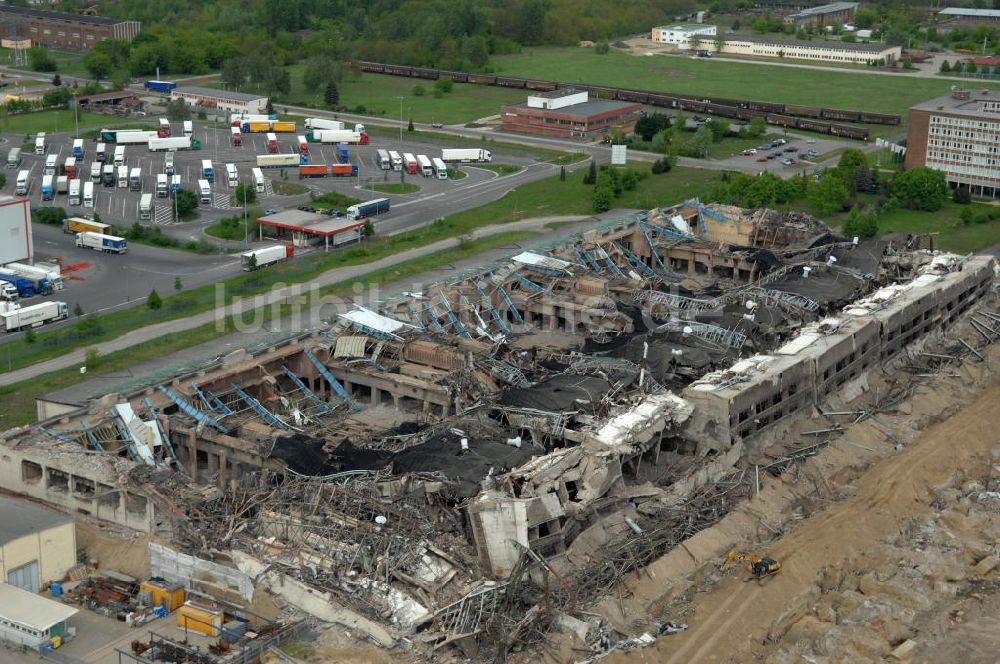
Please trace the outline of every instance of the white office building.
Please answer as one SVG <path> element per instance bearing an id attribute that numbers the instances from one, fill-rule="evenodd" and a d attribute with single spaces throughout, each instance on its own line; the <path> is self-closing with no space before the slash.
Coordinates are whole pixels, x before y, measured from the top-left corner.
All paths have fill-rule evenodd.
<path id="1" fill-rule="evenodd" d="M 697 44 L 703 45 L 713 41 L 717 33 L 715 25 L 692 23 L 688 24 L 678 24 L 659 26 L 652 29 L 651 38 L 652 42 L 675 45 L 681 50 L 687 50 L 691 48 L 692 39 Z"/>

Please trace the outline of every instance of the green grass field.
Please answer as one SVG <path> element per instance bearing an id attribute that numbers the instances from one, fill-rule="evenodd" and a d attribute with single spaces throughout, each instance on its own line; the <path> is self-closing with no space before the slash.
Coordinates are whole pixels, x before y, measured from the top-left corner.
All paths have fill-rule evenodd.
<path id="1" fill-rule="evenodd" d="M 913 103 L 948 94 L 953 82 L 931 78 L 885 76 L 876 74 L 844 73 L 736 62 L 720 59 L 698 59 L 662 56 L 640 57 L 613 52 L 599 56 L 591 50 L 576 48 L 531 48 L 518 55 L 495 56 L 492 61 L 504 74 L 573 83 L 579 82 L 689 94 L 702 94 L 730 98 L 751 99 L 836 108 L 861 109 L 876 112 L 904 114 Z M 976 87 L 998 88 L 998 84 L 977 81 Z"/>
<path id="2" fill-rule="evenodd" d="M 521 171 L 522 167 L 518 165 L 506 164 L 493 163 L 489 164 L 478 164 L 474 167 L 492 171 L 500 176 L 510 175 Z"/>
<path id="3" fill-rule="evenodd" d="M 366 114 L 379 115 L 393 119 L 400 119 L 400 96 L 404 97 L 402 104 L 402 119 L 412 118 L 417 123 L 431 123 L 438 122 L 446 124 L 463 123 L 485 117 L 499 114 L 501 105 L 524 101 L 524 92 L 497 87 L 455 84 L 453 91 L 435 99 L 433 87 L 434 82 L 407 78 L 365 73 L 357 80 L 344 80 L 338 84 L 341 104 L 353 110 L 364 105 Z M 323 108 L 323 90 L 308 90 L 303 81 L 304 65 L 292 65 L 288 67 L 292 83 L 291 93 L 278 99 L 275 104 L 283 103 Z M 423 95 L 414 95 L 414 89 L 419 86 L 425 90 Z"/>
<path id="4" fill-rule="evenodd" d="M 878 217 L 880 234 L 894 232 L 935 233 L 934 248 L 964 254 L 976 251 L 1000 242 L 1000 220 L 979 224 L 964 224 L 959 216 L 964 208 L 971 207 L 976 216 L 995 208 L 984 203 L 974 203 L 970 206 L 959 205 L 948 200 L 941 210 L 933 212 L 914 210 L 899 207 Z M 839 228 L 846 218 L 846 212 L 833 215 L 816 215 L 835 228 Z M 868 203 L 873 197 L 863 196 Z"/>
<path id="5" fill-rule="evenodd" d="M 366 185 L 365 189 L 372 191 L 389 194 L 412 194 L 421 191 L 421 186 L 408 183 L 378 183 Z"/>
<path id="6" fill-rule="evenodd" d="M 78 119 L 74 117 L 74 110 L 48 110 L 24 114 L 0 116 L 0 131 L 7 133 L 14 133 L 35 134 L 39 132 L 49 132 L 53 133 L 69 131 L 74 131 L 78 125 L 81 130 L 88 129 L 99 129 L 103 127 L 126 124 L 139 126 L 144 124 L 144 120 L 129 119 L 88 112 L 79 112 Z"/>

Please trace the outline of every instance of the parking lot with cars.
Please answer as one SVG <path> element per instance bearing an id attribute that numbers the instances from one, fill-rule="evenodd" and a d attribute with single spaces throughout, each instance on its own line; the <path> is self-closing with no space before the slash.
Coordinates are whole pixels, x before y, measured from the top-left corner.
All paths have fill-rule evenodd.
<path id="1" fill-rule="evenodd" d="M 21 302 L 26 305 L 46 300 L 66 302 L 71 310 L 79 303 L 86 313 L 111 310 L 135 303 L 155 288 L 162 296 L 171 293 L 178 278 L 185 289 L 212 283 L 240 273 L 239 257 L 226 253 L 244 250 L 244 242 L 225 242 L 203 232 L 222 217 L 240 214 L 232 199 L 235 188 L 227 176 L 227 163 L 236 166 L 238 183 L 252 184 L 258 155 L 268 154 L 266 133 L 242 134 L 239 147 L 232 144 L 229 125 L 214 126 L 194 125 L 193 134 L 201 149 L 173 151 L 173 172 L 180 177 L 180 186 L 198 195 L 198 180 L 203 178 L 202 161 L 210 159 L 214 173 L 210 202 L 199 204 L 197 220 L 177 223 L 173 215 L 172 197 L 156 198 L 157 176 L 166 172 L 166 152 L 151 152 L 147 145 L 126 145 L 123 166 L 130 177 L 139 168 L 139 178 L 120 187 L 117 172 L 111 186 L 93 183 L 93 207 L 70 203 L 67 191 L 54 191 L 50 199 L 42 193 L 42 179 L 49 161 L 62 168 L 73 154 L 74 135 L 67 133 L 45 135 L 43 154 L 35 154 L 34 137 L 10 136 L 0 147 L 3 160 L 11 147 L 24 145 L 17 164 L 4 170 L 7 180 L 2 192 L 14 194 L 18 172 L 28 170 L 30 181 L 27 197 L 32 208 L 63 207 L 69 216 L 92 217 L 97 214 L 102 222 L 122 227 L 136 223 L 157 228 L 182 241 L 204 241 L 218 247 L 220 252 L 206 255 L 129 243 L 127 254 L 113 254 L 77 247 L 73 236 L 56 227 L 34 224 L 38 261 L 55 262 L 69 268 L 62 290 Z M 263 169 L 265 188 L 258 196 L 256 207 L 271 211 L 310 205 L 311 197 L 333 191 L 358 199 L 391 198 L 391 213 L 375 218 L 378 232 L 387 234 L 429 223 L 439 217 L 498 198 L 524 178 L 555 174 L 559 167 L 537 163 L 527 154 L 495 155 L 500 163 L 521 165 L 523 172 L 502 178 L 495 173 L 472 164 L 457 165 L 466 176 L 455 180 L 380 169 L 378 150 L 390 150 L 433 158 L 441 155 L 441 147 L 429 141 L 414 141 L 404 132 L 401 139 L 379 136 L 367 145 L 347 145 L 349 162 L 357 165 L 357 176 L 300 178 L 298 167 Z M 337 144 L 309 143 L 308 164 L 336 164 L 341 161 Z M 81 182 L 90 179 L 91 166 L 96 160 L 98 141 L 86 140 L 74 166 Z M 298 154 L 301 131 L 277 134 L 278 153 Z M 391 194 L 363 189 L 371 185 L 401 183 L 417 185 L 420 191 L 408 194 Z M 274 190 L 277 180 L 306 186 L 306 193 L 282 195 Z M 152 197 L 153 210 L 148 219 L 141 219 L 139 207 L 144 194 Z M 105 147 L 106 162 L 112 165 L 115 143 Z M 183 135 L 182 123 L 172 123 L 171 136 Z M 296 249 L 296 256 L 323 249 Z M 252 247 L 256 237 L 250 237 L 245 247 Z"/>

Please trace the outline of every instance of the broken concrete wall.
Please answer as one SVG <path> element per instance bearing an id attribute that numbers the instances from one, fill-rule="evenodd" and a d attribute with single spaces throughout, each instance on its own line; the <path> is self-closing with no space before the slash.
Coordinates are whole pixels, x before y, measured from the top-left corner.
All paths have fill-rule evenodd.
<path id="1" fill-rule="evenodd" d="M 528 547 L 528 518 L 527 513 L 529 500 L 512 498 L 496 492 L 486 492 L 477 497 L 467 508 L 481 565 L 487 573 L 501 578 L 507 576 L 519 559 L 522 549 Z"/>
<path id="2" fill-rule="evenodd" d="M 225 599 L 236 596 L 247 602 L 252 601 L 254 586 L 252 579 L 235 567 L 221 564 L 188 555 L 159 544 L 150 542 L 149 547 L 151 575 L 160 577 L 170 582 L 184 585 L 188 589 Z"/>

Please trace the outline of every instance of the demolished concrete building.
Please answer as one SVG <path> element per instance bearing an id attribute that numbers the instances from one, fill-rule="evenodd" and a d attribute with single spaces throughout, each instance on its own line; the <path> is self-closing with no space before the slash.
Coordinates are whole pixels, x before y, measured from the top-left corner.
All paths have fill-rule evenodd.
<path id="1" fill-rule="evenodd" d="M 806 215 L 689 203 L 608 223 L 544 250 L 524 251 L 472 274 L 394 297 L 376 308 L 354 305 L 321 332 L 296 335 L 258 353 L 239 351 L 195 371 L 75 407 L 42 400 L 40 425 L 3 433 L 0 485 L 69 510 L 156 535 L 154 574 L 211 593 L 246 596 L 261 585 L 317 618 L 349 625 L 389 648 L 405 637 L 430 649 L 449 644 L 486 654 L 543 633 L 551 621 L 525 586 L 544 577 L 570 605 L 592 598 L 608 569 L 594 567 L 615 538 L 654 529 L 660 535 L 647 554 L 660 554 L 724 513 L 724 491 L 704 492 L 731 477 L 762 433 L 794 419 L 926 337 L 943 332 L 994 289 L 996 267 L 988 256 L 961 257 L 920 248 L 920 237 L 894 236 L 866 242 L 842 238 Z M 393 409 L 393 425 L 378 416 L 379 405 Z M 696 503 L 697 520 L 678 511 Z"/>

